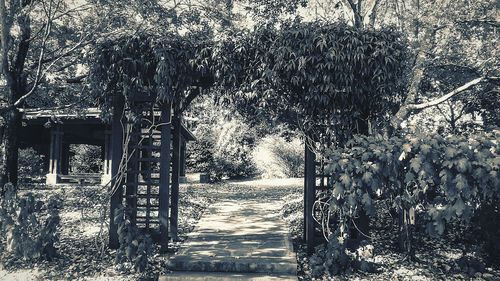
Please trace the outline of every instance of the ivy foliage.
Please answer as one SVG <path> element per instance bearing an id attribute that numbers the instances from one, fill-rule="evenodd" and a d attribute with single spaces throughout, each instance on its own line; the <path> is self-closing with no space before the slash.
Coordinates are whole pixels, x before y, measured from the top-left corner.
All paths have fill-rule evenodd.
<path id="1" fill-rule="evenodd" d="M 334 115 L 337 124 L 352 123 L 352 119 L 377 118 L 396 108 L 403 96 L 406 50 L 406 44 L 397 33 L 390 30 L 377 31 L 356 29 L 343 25 L 328 25 L 320 23 L 305 23 L 294 21 L 279 25 L 273 24 L 260 25 L 250 32 L 242 31 L 214 38 L 189 35 L 167 34 L 160 36 L 145 34 L 107 40 L 99 45 L 94 55 L 92 75 L 93 87 L 97 96 L 106 98 L 120 92 L 127 97 L 152 96 L 164 101 L 184 102 L 190 88 L 194 86 L 215 87 L 220 89 L 224 99 L 243 101 L 268 108 L 271 114 L 281 115 L 291 111 L 296 115 L 294 119 L 309 121 Z"/>
<path id="2" fill-rule="evenodd" d="M 379 31 L 356 29 L 343 25 L 327 25 L 318 23 L 287 22 L 278 28 L 272 25 L 261 25 L 251 32 L 232 36 L 208 46 L 200 52 L 195 63 L 199 69 L 209 69 L 218 85 L 222 85 L 225 89 L 233 87 L 235 95 L 228 98 L 234 101 L 246 100 L 250 103 L 265 107 L 271 112 L 277 115 L 283 115 L 292 110 L 299 121 L 317 122 L 324 119 L 335 119 L 338 125 L 354 123 L 352 119 L 361 118 L 377 118 L 397 108 L 403 97 L 404 76 L 406 71 L 404 62 L 407 56 L 406 45 L 398 33 L 388 30 Z"/>
<path id="3" fill-rule="evenodd" d="M 98 45 L 92 56 L 92 66 L 91 77 L 93 94 L 106 109 L 111 106 L 110 102 L 112 97 L 117 94 L 123 95 L 127 101 L 142 100 L 154 100 L 168 102 L 182 102 L 182 96 L 189 87 L 203 82 L 204 73 L 198 71 L 189 63 L 195 54 L 198 44 L 203 44 L 202 40 L 193 40 L 190 36 L 185 37 L 172 33 L 161 36 L 144 32 L 137 35 L 106 39 Z"/>
<path id="4" fill-rule="evenodd" d="M 444 234 L 446 223 L 452 220 L 469 221 L 476 210 L 482 205 L 498 202 L 500 191 L 500 179 L 498 174 L 500 166 L 498 132 L 480 134 L 469 138 L 453 136 L 445 138 L 438 135 L 397 137 L 386 139 L 370 136 L 357 136 L 348 142 L 345 148 L 331 150 L 327 153 L 330 163 L 327 167 L 327 171 L 331 176 L 331 186 L 330 211 L 338 216 L 342 229 L 347 229 L 347 224 L 362 210 L 372 216 L 376 211 L 374 201 L 379 198 L 391 198 L 395 208 L 401 210 L 418 209 L 427 223 L 427 231 L 431 236 Z"/>

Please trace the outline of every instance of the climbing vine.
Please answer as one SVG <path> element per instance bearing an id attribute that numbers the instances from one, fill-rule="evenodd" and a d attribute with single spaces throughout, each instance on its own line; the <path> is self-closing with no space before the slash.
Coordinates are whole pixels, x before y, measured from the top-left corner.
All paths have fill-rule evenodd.
<path id="1" fill-rule="evenodd" d="M 197 44 L 204 44 L 201 40 L 195 41 L 187 37 L 182 37 L 176 34 L 166 34 L 160 38 L 153 34 L 144 33 L 132 36 L 128 36 L 115 39 L 109 39 L 98 45 L 92 57 L 93 63 L 93 68 L 91 72 L 93 93 L 104 109 L 110 109 L 112 97 L 118 94 L 125 97 L 126 102 L 146 100 L 182 103 L 184 96 L 190 87 L 205 83 L 204 72 L 196 70 L 190 61 L 194 55 Z"/>
<path id="2" fill-rule="evenodd" d="M 280 27 L 275 24 L 260 25 L 250 32 L 241 32 L 208 39 L 204 36 L 169 34 L 161 36 L 141 34 L 108 40 L 100 44 L 93 55 L 92 79 L 94 92 L 99 99 L 109 102 L 109 98 L 119 93 L 129 98 L 152 97 L 162 101 L 173 101 L 178 105 L 190 102 L 195 95 L 191 95 L 193 87 L 201 87 L 219 90 L 219 99 L 266 108 L 269 113 L 296 126 L 305 126 L 307 130 L 321 124 L 330 126 L 330 132 L 351 135 L 355 132 L 361 132 L 359 122 L 365 123 L 369 120 L 382 119 L 397 108 L 403 97 L 404 75 L 406 70 L 404 62 L 407 55 L 406 45 L 397 32 L 389 30 L 376 31 L 355 29 L 344 25 L 329 25 L 318 23 L 305 23 L 293 21 L 282 23 Z"/>
<path id="3" fill-rule="evenodd" d="M 288 22 L 279 27 L 263 25 L 246 34 L 238 34 L 219 41 L 200 50 L 195 57 L 194 63 L 200 69 L 209 69 L 218 85 L 228 89 L 234 88 L 225 97 L 235 103 L 247 102 L 252 105 L 266 108 L 270 113 L 294 125 L 304 126 L 306 131 L 319 125 L 328 125 L 331 133 L 352 135 L 353 132 L 361 132 L 356 121 L 365 122 L 369 120 L 381 119 L 390 112 L 396 110 L 404 95 L 405 75 L 406 67 L 403 62 L 408 55 L 405 43 L 397 33 L 390 30 L 375 31 L 355 29 L 344 25 L 327 25 L 319 23 Z"/>

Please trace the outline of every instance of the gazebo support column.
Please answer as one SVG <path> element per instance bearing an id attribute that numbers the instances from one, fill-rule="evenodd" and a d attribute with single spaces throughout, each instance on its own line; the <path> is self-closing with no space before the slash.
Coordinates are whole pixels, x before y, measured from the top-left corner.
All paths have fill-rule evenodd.
<path id="1" fill-rule="evenodd" d="M 58 183 L 58 176 L 61 171 L 62 145 L 62 141 L 63 135 L 62 128 L 60 124 L 55 124 L 51 129 L 50 149 L 49 164 L 49 168 L 48 172 L 49 172 L 46 176 L 46 185 L 54 185 Z"/>
<path id="2" fill-rule="evenodd" d="M 111 175 L 112 149 L 112 136 L 111 131 L 107 130 L 105 132 L 105 137 L 103 149 L 103 168 L 101 180 L 101 185 L 105 186 L 109 184 L 111 180 L 112 176 Z"/>
<path id="3" fill-rule="evenodd" d="M 124 179 L 119 175 L 120 171 L 120 164 L 123 152 L 123 131 L 122 122 L 123 118 L 122 114 L 124 109 L 124 98 L 120 95 L 116 95 L 113 104 L 113 111 L 111 135 L 111 139 L 110 143 L 111 147 L 111 161 L 110 165 L 111 169 L 111 185 L 109 189 L 113 191 L 110 200 L 109 246 L 111 249 L 115 249 L 119 247 L 118 232 L 117 226 L 114 222 L 116 207 L 117 209 L 122 202 L 123 190 L 122 184 Z"/>
<path id="4" fill-rule="evenodd" d="M 179 192 L 179 184 L 181 157 L 181 121 L 180 117 L 177 112 L 173 119 L 174 130 L 173 135 L 173 140 L 172 163 L 172 178 L 171 205 L 171 232 L 173 240 L 178 240 L 178 214 Z"/>
<path id="5" fill-rule="evenodd" d="M 61 174 L 66 175 L 68 175 L 70 170 L 70 144 L 68 143 L 63 143 L 62 145 L 62 149 L 61 154 L 62 152 L 61 159 Z"/>
<path id="6" fill-rule="evenodd" d="M 161 252 L 166 252 L 168 248 L 169 232 L 169 211 L 170 167 L 171 123 L 171 104 L 169 103 L 161 106 L 161 123 L 165 125 L 161 125 L 160 163 L 160 176 L 159 199 L 159 212 L 160 234 L 160 239 Z"/>

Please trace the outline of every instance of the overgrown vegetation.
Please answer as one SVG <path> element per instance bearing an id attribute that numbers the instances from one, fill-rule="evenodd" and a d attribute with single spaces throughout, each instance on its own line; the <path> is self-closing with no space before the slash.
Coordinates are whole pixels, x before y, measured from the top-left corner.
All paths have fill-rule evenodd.
<path id="1" fill-rule="evenodd" d="M 59 239 L 59 227 L 60 221 L 59 210 L 63 201 L 58 196 L 52 196 L 45 202 L 35 198 L 32 193 L 28 193 L 22 197 L 18 197 L 12 184 L 7 184 L 4 189 L 5 191 L 4 195 L 0 200 L 0 249 L 10 254 L 14 258 L 18 258 L 30 261 L 35 261 L 39 259 L 52 260 L 57 256 L 57 250 L 55 246 Z"/>
<path id="2" fill-rule="evenodd" d="M 70 166 L 73 173 L 95 173 L 99 172 L 102 165 L 101 154 L 101 147 L 93 145 L 77 144 L 79 145 L 72 145 L 70 148 L 71 157 L 70 158 Z"/>
<path id="3" fill-rule="evenodd" d="M 257 169 L 264 178 L 278 178 L 299 177 L 303 176 L 304 166 L 304 145 L 301 140 L 296 137 L 290 140 L 286 140 L 285 138 L 278 135 L 269 135 L 259 140 L 253 152 L 253 160 Z"/>
<path id="4" fill-rule="evenodd" d="M 140 230 L 130 220 L 130 214 L 133 212 L 122 205 L 119 209 L 115 211 L 115 216 L 114 220 L 118 227 L 119 247 L 116 253 L 115 263 L 121 266 L 123 270 L 128 270 L 132 269 L 138 272 L 142 272 L 146 271 L 151 259 L 152 249 L 152 240 L 149 235 L 140 233 Z"/>
<path id="5" fill-rule="evenodd" d="M 219 119 L 219 121 L 211 125 L 201 124 L 194 131 L 198 141 L 188 144 L 187 165 L 191 171 L 209 174 L 212 180 L 219 180 L 223 178 L 229 178 L 244 177 L 254 175 L 256 171 L 252 159 L 252 151 L 254 150 L 256 134 L 251 128 L 240 119 L 235 117 L 231 120 Z"/>
<path id="6" fill-rule="evenodd" d="M 437 135 L 397 137 L 389 138 L 356 136 L 348 142 L 345 148 L 329 150 L 325 155 L 329 162 L 326 171 L 331 175 L 330 179 L 333 189 L 328 191 L 324 195 L 327 199 L 318 203 L 323 211 L 319 219 L 322 223 L 326 236 L 335 235 L 332 239 L 346 242 L 350 234 L 349 229 L 356 228 L 355 221 L 362 211 L 372 217 L 378 212 L 375 201 L 381 199 L 390 199 L 392 206 L 403 218 L 400 223 L 401 246 L 410 259 L 414 257 L 413 232 L 416 224 L 424 221 L 426 232 L 432 236 L 444 235 L 446 224 L 455 221 L 469 222 L 480 209 L 498 201 L 498 195 L 500 191 L 500 181 L 498 175 L 500 164 L 498 154 L 499 149 L 498 132 L 486 134 L 479 134 L 469 138 L 453 136 L 445 138 Z M 330 222 L 335 223 L 330 231 Z M 490 230 L 488 235 L 493 235 L 494 231 Z"/>
<path id="7" fill-rule="evenodd" d="M 19 177 L 24 180 L 28 179 L 34 180 L 32 179 L 40 178 L 46 174 L 45 161 L 45 156 L 39 153 L 33 148 L 28 148 L 24 149 L 20 149 L 19 154 Z"/>

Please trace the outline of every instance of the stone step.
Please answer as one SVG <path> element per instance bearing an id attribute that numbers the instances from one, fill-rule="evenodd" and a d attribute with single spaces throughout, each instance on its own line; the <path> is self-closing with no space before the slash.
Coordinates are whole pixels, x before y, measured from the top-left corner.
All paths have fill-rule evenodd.
<path id="1" fill-rule="evenodd" d="M 211 258 L 202 257 L 198 258 L 191 256 L 179 256 L 169 261 L 169 269 L 176 271 L 189 271 L 220 272 L 243 273 L 255 273 L 278 274 L 284 274 L 295 275 L 297 271 L 297 265 L 294 257 L 223 257 L 219 258 L 215 257 Z"/>
<path id="2" fill-rule="evenodd" d="M 294 275 L 288 275 L 284 274 L 276 275 L 270 275 L 255 273 L 233 273 L 211 272 L 172 272 L 165 275 L 159 277 L 159 281 L 298 281 L 297 277 Z"/>

